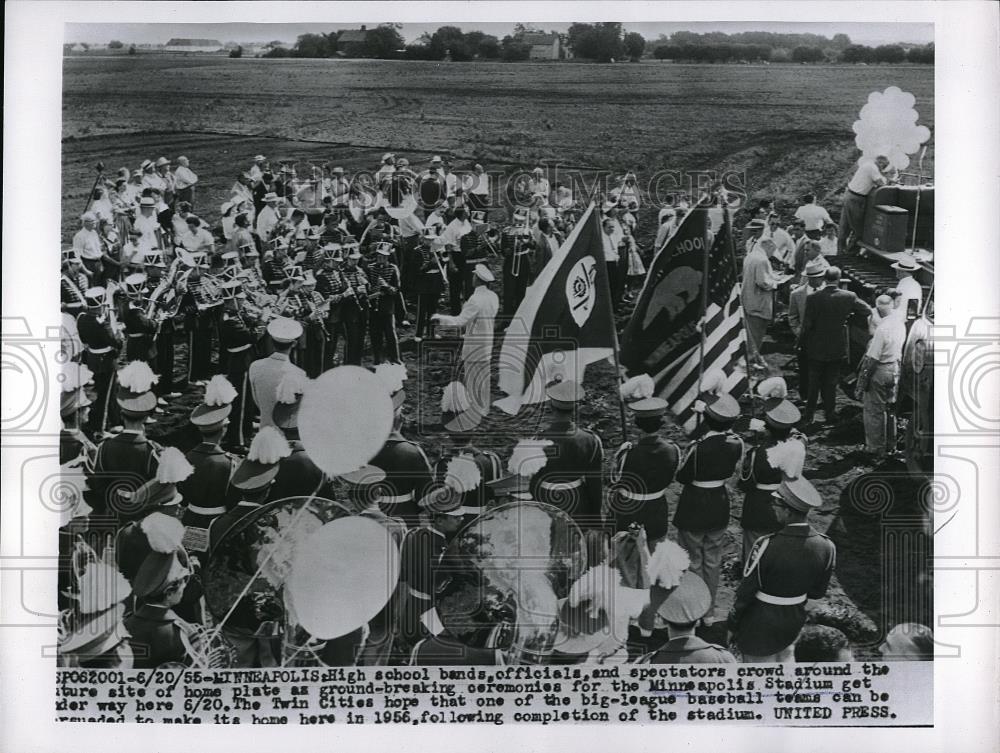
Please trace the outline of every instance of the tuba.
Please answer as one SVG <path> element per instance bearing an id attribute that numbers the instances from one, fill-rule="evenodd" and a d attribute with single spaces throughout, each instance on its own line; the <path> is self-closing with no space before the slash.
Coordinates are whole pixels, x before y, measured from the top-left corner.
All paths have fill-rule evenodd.
<path id="1" fill-rule="evenodd" d="M 203 575 L 206 602 L 219 631 L 237 648 L 237 667 L 351 665 L 363 642 L 365 625 L 385 606 L 395 588 L 399 570 L 399 553 L 390 531 L 378 522 L 355 515 L 348 505 L 314 496 L 281 499 L 251 511 L 224 534 L 212 551 Z"/>
<path id="2" fill-rule="evenodd" d="M 534 502 L 515 502 L 496 507 L 474 520 L 456 535 L 443 554 L 435 574 L 435 605 L 442 624 L 456 640 L 470 647 L 503 649 L 507 664 L 541 664 L 547 662 L 556 648 L 560 629 L 560 605 L 568 596 L 572 586 L 586 569 L 586 549 L 583 533 L 567 514 L 550 505 Z"/>

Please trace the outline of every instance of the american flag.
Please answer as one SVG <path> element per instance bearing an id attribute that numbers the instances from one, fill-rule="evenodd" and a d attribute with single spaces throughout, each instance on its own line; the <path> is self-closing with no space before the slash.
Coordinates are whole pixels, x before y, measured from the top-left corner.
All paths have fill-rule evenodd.
<path id="1" fill-rule="evenodd" d="M 692 410 L 699 395 L 699 375 L 712 369 L 721 369 L 726 375 L 724 390 L 737 399 L 749 385 L 744 357 L 746 337 L 740 301 L 740 285 L 737 280 L 734 260 L 735 254 L 730 214 L 727 209 L 724 221 L 709 252 L 708 279 L 708 304 L 701 321 L 705 335 L 704 354 L 703 361 L 700 341 L 676 355 L 658 371 L 650 372 L 656 386 L 656 393 L 668 402 L 670 409 L 687 433 L 692 434 L 696 428 L 698 415 Z"/>

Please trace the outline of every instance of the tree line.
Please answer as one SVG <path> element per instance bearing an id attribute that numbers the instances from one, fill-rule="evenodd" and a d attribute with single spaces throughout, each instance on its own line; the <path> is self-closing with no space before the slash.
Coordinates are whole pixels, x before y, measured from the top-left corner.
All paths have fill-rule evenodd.
<path id="1" fill-rule="evenodd" d="M 547 32 L 559 37 L 561 56 L 603 62 L 627 60 L 636 61 L 646 56 L 664 60 L 700 62 L 755 62 L 934 63 L 934 45 L 906 49 L 899 45 L 868 46 L 853 44 L 847 34 L 837 34 L 830 38 L 815 34 L 782 34 L 770 32 L 698 33 L 679 31 L 650 43 L 639 33 L 625 31 L 621 23 L 573 23 L 565 33 Z M 407 45 L 401 34 L 402 24 L 385 23 L 364 31 L 359 42 L 357 32 L 344 36 L 344 30 L 300 35 L 292 47 L 274 46 L 263 57 L 329 58 L 333 57 L 454 61 L 487 60 L 519 61 L 529 59 L 531 47 L 526 35 L 546 32 L 526 24 L 515 24 L 514 33 L 501 38 L 479 31 L 466 32 L 457 26 L 445 25 Z"/>

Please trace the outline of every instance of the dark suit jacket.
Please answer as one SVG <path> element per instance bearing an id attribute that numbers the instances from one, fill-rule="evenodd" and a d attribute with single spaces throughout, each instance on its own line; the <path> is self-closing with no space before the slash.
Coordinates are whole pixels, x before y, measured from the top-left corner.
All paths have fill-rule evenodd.
<path id="1" fill-rule="evenodd" d="M 694 635 L 684 635 L 670 640 L 658 650 L 639 659 L 638 663 L 661 664 L 686 664 L 707 663 L 711 664 L 736 663 L 735 659 L 731 653 L 721 646 L 708 643 Z"/>
<path id="2" fill-rule="evenodd" d="M 847 357 L 847 339 L 846 322 L 851 314 L 856 313 L 868 316 L 871 309 L 852 292 L 827 286 L 807 297 L 800 341 L 805 346 L 807 357 L 811 360 L 830 362 L 842 360 Z"/>

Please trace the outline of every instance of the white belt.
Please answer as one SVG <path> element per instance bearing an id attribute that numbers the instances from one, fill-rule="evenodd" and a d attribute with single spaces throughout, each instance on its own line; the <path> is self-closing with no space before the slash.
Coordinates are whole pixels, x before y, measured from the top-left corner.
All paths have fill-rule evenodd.
<path id="1" fill-rule="evenodd" d="M 621 494 L 624 498 L 636 501 L 650 501 L 665 498 L 666 489 L 661 490 L 653 493 L 639 493 L 621 489 Z"/>
<path id="2" fill-rule="evenodd" d="M 429 269 L 424 271 L 426 272 L 424 273 L 439 274 L 442 272 L 438 269 Z"/>
<path id="3" fill-rule="evenodd" d="M 779 483 L 769 484 L 764 484 L 758 483 L 754 486 L 759 490 L 766 491 L 775 491 L 779 489 L 780 485 Z"/>
<path id="4" fill-rule="evenodd" d="M 698 488 L 718 488 L 724 486 L 726 482 L 726 478 L 721 480 L 713 480 L 703 481 L 697 480 L 690 482 L 691 485 Z"/>
<path id="5" fill-rule="evenodd" d="M 383 504 L 398 504 L 413 501 L 413 493 L 409 492 L 401 495 L 384 495 L 380 497 L 379 502 Z"/>
<path id="6" fill-rule="evenodd" d="M 543 481 L 539 484 L 541 489 L 552 491 L 563 491 L 575 489 L 581 487 L 583 484 L 583 479 L 579 478 L 568 482 L 555 482 Z"/>
<path id="7" fill-rule="evenodd" d="M 524 251 L 520 251 L 514 252 L 513 256 L 522 256 L 531 253 L 531 250 L 526 250 Z"/>
<path id="8" fill-rule="evenodd" d="M 226 508 L 223 506 L 209 507 L 202 507 L 189 504 L 187 509 L 195 514 L 206 515 L 220 515 L 226 512 Z"/>
<path id="9" fill-rule="evenodd" d="M 136 338 L 147 337 L 151 336 L 151 334 L 145 333 L 129 333 L 127 336 L 130 338 Z"/>
<path id="10" fill-rule="evenodd" d="M 414 596 L 420 599 L 430 601 L 432 597 L 430 595 L 415 589 L 410 586 L 410 593 Z"/>
<path id="11" fill-rule="evenodd" d="M 252 346 L 249 344 L 243 344 L 245 345 L 238 346 L 234 348 L 227 348 L 227 353 L 236 353 L 244 351 L 250 348 Z"/>
<path id="12" fill-rule="evenodd" d="M 112 351 L 112 347 L 110 346 L 100 348 L 96 348 L 86 347 L 87 351 L 93 354 L 97 355 L 107 353 Z"/>
<path id="13" fill-rule="evenodd" d="M 787 605 L 798 605 L 806 602 L 807 598 L 806 594 L 790 597 L 784 597 L 774 596 L 763 592 L 757 591 L 756 596 L 757 600 L 770 604 L 786 606 Z"/>

